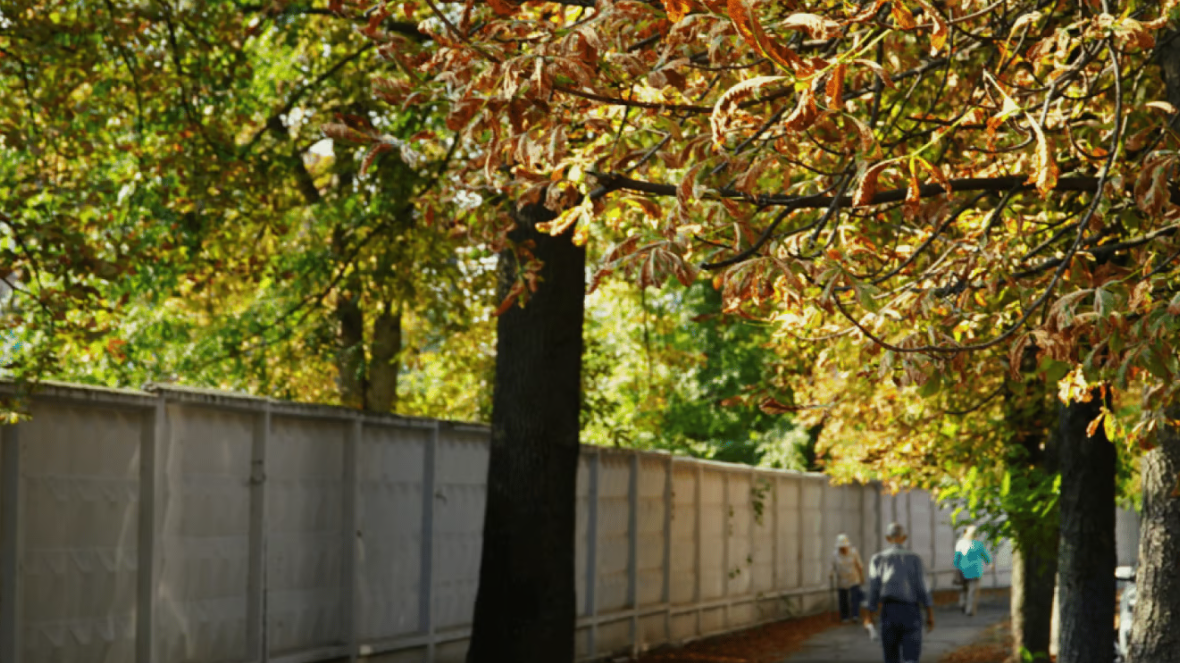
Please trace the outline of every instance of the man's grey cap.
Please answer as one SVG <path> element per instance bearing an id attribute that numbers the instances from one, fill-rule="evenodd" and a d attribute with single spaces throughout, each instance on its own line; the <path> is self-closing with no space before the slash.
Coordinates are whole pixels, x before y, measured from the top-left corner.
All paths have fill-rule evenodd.
<path id="1" fill-rule="evenodd" d="M 906 532 L 904 526 L 897 522 L 893 522 L 888 525 L 886 532 L 886 536 L 889 538 L 897 538 L 906 536 Z"/>

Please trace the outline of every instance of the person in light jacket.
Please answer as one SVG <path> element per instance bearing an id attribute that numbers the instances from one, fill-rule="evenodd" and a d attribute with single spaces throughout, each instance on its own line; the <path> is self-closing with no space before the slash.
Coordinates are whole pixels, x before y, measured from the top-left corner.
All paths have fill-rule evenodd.
<path id="1" fill-rule="evenodd" d="M 855 622 L 859 614 L 859 607 L 862 599 L 861 590 L 861 585 L 864 581 L 864 571 L 861 559 L 856 548 L 851 546 L 850 538 L 844 534 L 840 534 L 837 538 L 835 551 L 832 558 L 830 578 L 835 580 L 839 595 L 839 607 L 841 620 L 845 622 Z"/>
<path id="2" fill-rule="evenodd" d="M 978 587 L 984 568 L 984 563 L 991 564 L 992 559 L 983 544 L 975 540 L 976 528 L 974 525 L 967 527 L 962 537 L 955 546 L 954 565 L 962 573 L 962 586 L 960 598 L 960 606 L 965 615 L 975 616 L 978 602 Z"/>

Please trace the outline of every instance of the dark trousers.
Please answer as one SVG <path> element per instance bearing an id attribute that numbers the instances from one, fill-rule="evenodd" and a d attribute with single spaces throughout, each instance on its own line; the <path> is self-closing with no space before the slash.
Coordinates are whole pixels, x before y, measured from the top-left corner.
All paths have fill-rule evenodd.
<path id="1" fill-rule="evenodd" d="M 841 620 L 856 619 L 859 615 L 859 608 L 862 601 L 862 593 L 859 585 L 855 585 L 847 589 L 838 589 L 839 605 L 840 616 Z"/>
<path id="2" fill-rule="evenodd" d="M 883 646 L 885 663 L 917 663 L 921 652 L 922 620 L 919 606 L 914 604 L 888 602 L 883 604 L 881 616 L 881 639 Z"/>

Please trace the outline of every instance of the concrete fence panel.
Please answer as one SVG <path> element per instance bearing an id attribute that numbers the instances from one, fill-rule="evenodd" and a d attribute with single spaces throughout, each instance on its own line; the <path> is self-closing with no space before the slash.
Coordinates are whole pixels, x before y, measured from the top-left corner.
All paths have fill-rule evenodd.
<path id="1" fill-rule="evenodd" d="M 224 663 L 273 660 L 285 663 L 362 659 L 387 663 L 445 663 L 464 660 L 478 585 L 488 458 L 488 429 L 483 426 L 369 414 L 169 386 L 146 392 L 50 385 L 33 399 L 31 422 L 0 428 L 0 661 Z M 884 527 L 894 519 L 908 526 L 911 547 L 924 558 L 933 590 L 951 586 L 954 534 L 946 511 L 921 490 L 889 495 L 874 485 L 834 486 L 821 474 L 775 471 L 626 450 L 584 447 L 578 466 L 575 577 L 578 615 L 576 649 L 580 660 L 598 660 L 833 608 L 828 572 L 836 534 L 847 533 L 866 561 L 884 546 Z M 1134 553 L 1135 516 L 1119 513 L 1120 562 Z M 1003 545 L 986 584 L 1001 587 L 1010 582 L 1011 547 Z"/>

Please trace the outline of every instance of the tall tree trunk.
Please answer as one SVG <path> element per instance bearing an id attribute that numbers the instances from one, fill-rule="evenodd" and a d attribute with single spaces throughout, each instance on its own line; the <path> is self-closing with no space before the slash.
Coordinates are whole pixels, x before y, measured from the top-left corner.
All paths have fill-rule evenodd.
<path id="1" fill-rule="evenodd" d="M 1180 658 L 1180 573 L 1177 569 L 1177 555 L 1180 551 L 1180 426 L 1172 424 L 1157 433 L 1157 446 L 1141 458 L 1143 503 L 1136 589 L 1137 595 L 1130 647 L 1130 660 L 1136 663 L 1173 663 Z M 1166 413 L 1171 422 L 1180 420 L 1180 405 L 1173 405 Z"/>
<path id="2" fill-rule="evenodd" d="M 1113 650 L 1116 549 L 1115 544 L 1115 500 L 1116 450 L 1100 425 L 1091 436 L 1087 435 L 1087 428 L 1099 415 L 1102 405 L 1101 395 L 1095 389 L 1089 402 L 1073 402 L 1063 407 L 1059 418 L 1061 483 L 1060 511 L 1061 527 L 1059 562 L 1060 639 L 1058 663 L 1110 663 Z"/>
<path id="3" fill-rule="evenodd" d="M 1019 660 L 1023 649 L 1034 656 L 1041 654 L 1047 659 L 1050 653 L 1060 531 L 1060 512 L 1055 508 L 1045 514 L 1026 512 L 1008 514 L 1013 528 L 1014 545 L 1010 600 L 1014 660 Z M 1024 454 L 1009 466 L 1012 473 L 1023 472 L 1050 482 L 1058 471 L 1060 429 L 1054 426 L 1058 418 L 1054 390 L 1046 388 L 1040 376 L 1024 380 L 1023 388 L 1011 390 L 1005 402 L 1005 417 L 1016 433 L 1012 441 L 1024 450 Z M 1033 373 L 1037 365 L 1035 351 L 1031 350 L 1026 353 L 1021 369 L 1025 375 Z"/>
<path id="4" fill-rule="evenodd" d="M 400 370 L 400 355 L 402 348 L 402 318 L 400 309 L 395 312 L 387 302 L 384 308 L 375 320 L 370 351 L 368 387 L 365 393 L 367 410 L 378 412 L 396 411 L 398 379 Z"/>
<path id="5" fill-rule="evenodd" d="M 359 295 L 354 291 L 341 293 L 336 306 L 336 315 L 339 326 L 337 358 L 338 383 L 342 404 L 347 407 L 362 409 L 365 403 L 365 357 L 364 334 L 364 316 L 359 304 Z"/>
<path id="6" fill-rule="evenodd" d="M 488 482 L 480 578 L 467 663 L 571 663 L 575 655 L 575 492 L 579 445 L 579 396 L 585 280 L 585 250 L 572 244 L 570 232 L 556 238 L 537 232 L 535 225 L 554 216 L 538 204 L 517 213 L 517 227 L 509 237 L 518 244 L 532 239 L 536 258 L 544 262 L 539 287 L 523 308 L 514 305 L 499 318 Z M 518 266 L 510 251 L 501 255 L 501 296 L 513 281 Z"/>
<path id="7" fill-rule="evenodd" d="M 1177 561 L 1180 557 L 1180 427 L 1170 425 L 1157 433 L 1157 446 L 1142 457 L 1140 464 L 1143 498 L 1136 584 L 1137 597 L 1130 646 L 1130 658 L 1137 663 L 1163 663 L 1177 660 L 1180 650 L 1180 575 L 1177 571 Z M 1158 40 L 1157 57 L 1165 83 L 1168 101 L 1180 108 L 1180 40 L 1174 31 L 1169 31 Z M 1180 420 L 1180 404 L 1174 404 L 1165 412 L 1169 421 Z M 1172 127 L 1176 126 L 1178 118 L 1172 117 Z"/>
<path id="8" fill-rule="evenodd" d="M 1050 646 L 1054 594 L 1058 567 L 1057 560 L 1057 545 L 1049 547 L 1029 546 L 1022 549 L 1018 546 L 1013 553 L 1010 594 L 1013 644 L 1013 653 L 1018 656 L 1023 648 L 1035 656 L 1041 652 L 1048 658 Z"/>

